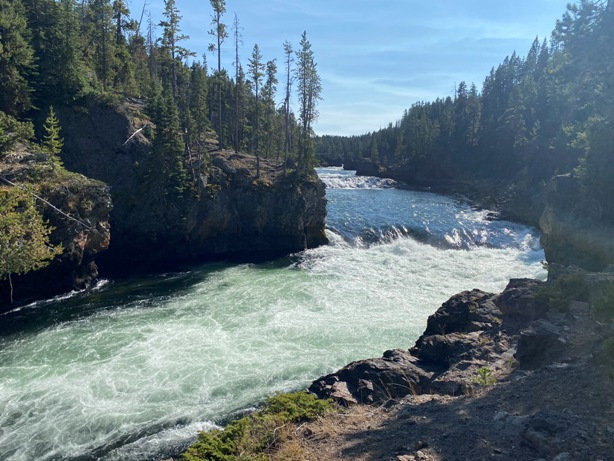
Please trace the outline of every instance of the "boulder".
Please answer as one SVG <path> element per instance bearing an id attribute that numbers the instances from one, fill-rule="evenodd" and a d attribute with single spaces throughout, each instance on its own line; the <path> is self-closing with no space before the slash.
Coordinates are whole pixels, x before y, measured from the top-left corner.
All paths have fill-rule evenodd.
<path id="1" fill-rule="evenodd" d="M 447 368 L 453 364 L 463 360 L 469 360 L 488 355 L 491 350 L 485 345 L 481 344 L 479 337 L 479 332 L 471 333 L 452 333 L 445 335 L 432 335 L 428 336 L 424 335 L 417 341 L 415 346 L 411 349 L 411 353 L 421 361 L 429 365 Z"/>
<path id="2" fill-rule="evenodd" d="M 517 349 L 515 356 L 522 368 L 529 369 L 534 369 L 553 362 L 560 353 L 566 342 L 562 335 L 560 328 L 544 319 L 540 319 L 535 321 L 526 329 L 520 332 Z"/>
<path id="3" fill-rule="evenodd" d="M 523 324 L 527 324 L 533 320 L 544 317 L 548 309 L 548 305 L 539 301 L 536 296 L 537 293 L 546 283 L 532 279 L 511 279 L 504 291 L 493 299 L 494 302 L 499 308 L 507 320 L 514 320 Z"/>
<path id="4" fill-rule="evenodd" d="M 332 398 L 344 405 L 348 405 L 356 403 L 376 403 L 401 398 L 410 394 L 419 394 L 428 392 L 433 373 L 416 365 L 416 359 L 406 351 L 400 350 L 392 350 L 384 353 L 382 358 L 369 359 L 353 362 L 335 373 L 323 377 L 313 382 L 308 390 L 321 398 Z"/>
<path id="5" fill-rule="evenodd" d="M 428 318 L 426 330 L 422 336 L 439 335 L 445 335 L 449 333 L 465 333 L 490 329 L 500 324 L 501 313 L 498 307 L 493 301 L 493 294 L 475 289 L 471 291 L 465 291 L 454 296 L 446 302 L 432 315 Z"/>

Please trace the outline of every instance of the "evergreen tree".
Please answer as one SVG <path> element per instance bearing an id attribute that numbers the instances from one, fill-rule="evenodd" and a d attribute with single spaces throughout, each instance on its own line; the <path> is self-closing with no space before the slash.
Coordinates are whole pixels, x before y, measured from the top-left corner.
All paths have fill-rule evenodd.
<path id="1" fill-rule="evenodd" d="M 286 88 L 284 103 L 284 173 L 287 166 L 288 156 L 291 149 L 292 142 L 291 137 L 290 114 L 290 103 L 291 91 L 292 75 L 291 68 L 293 60 L 293 50 L 292 45 L 289 41 L 285 41 L 283 45 L 284 51 L 286 71 Z"/>
<path id="2" fill-rule="evenodd" d="M 184 142 L 181 131 L 178 112 L 170 90 L 163 90 L 162 95 L 155 98 L 153 113 L 156 126 L 155 135 L 153 143 L 152 162 L 150 169 L 150 178 L 156 188 L 161 188 L 165 196 L 172 197 L 182 197 L 189 187 L 186 171 L 184 165 Z"/>
<path id="3" fill-rule="evenodd" d="M 64 141 L 60 134 L 61 129 L 59 121 L 52 106 L 50 105 L 48 115 L 43 126 L 44 133 L 42 145 L 43 149 L 49 154 L 51 163 L 54 167 L 63 165 L 62 164 L 60 156 L 63 146 Z"/>
<path id="4" fill-rule="evenodd" d="M 275 60 L 271 60 L 266 63 L 266 79 L 262 91 L 262 99 L 264 107 L 264 126 L 263 133 L 266 144 L 265 145 L 265 158 L 268 158 L 271 153 L 272 147 L 276 140 L 275 125 L 275 95 L 277 88 L 277 66 Z"/>
<path id="5" fill-rule="evenodd" d="M 25 10 L 21 0 L 0 0 L 0 110 L 14 116 L 18 115 L 29 109 L 31 105 L 30 95 L 31 89 L 28 81 L 34 70 L 34 52 L 29 42 L 30 34 L 28 29 Z"/>
<path id="6" fill-rule="evenodd" d="M 239 21 L 237 16 L 235 13 L 233 27 L 234 33 L 235 55 L 235 60 L 234 64 L 235 68 L 235 90 L 234 133 L 234 144 L 235 152 L 238 152 L 241 143 L 240 136 L 240 119 L 242 99 L 242 92 L 239 86 L 240 84 L 240 68 L 241 66 L 239 58 L 239 46 L 241 42 L 239 27 Z"/>
<path id="7" fill-rule="evenodd" d="M 51 0 L 23 0 L 28 15 L 28 26 L 32 33 L 32 44 L 38 69 L 37 77 L 32 84 L 35 94 L 35 105 L 43 106 L 52 103 L 70 103 L 79 99 L 85 95 L 89 88 L 87 80 L 88 73 L 84 61 L 84 55 L 87 51 L 88 47 L 81 35 L 80 20 L 76 13 L 74 0 L 62 0 L 58 2 Z"/>
<path id="8" fill-rule="evenodd" d="M 124 34 L 128 31 L 136 31 L 138 24 L 134 21 L 129 19 L 130 12 L 123 0 L 114 0 L 112 6 L 112 18 L 115 24 L 115 37 L 113 63 L 113 67 L 112 72 L 114 76 L 113 85 L 114 89 L 122 92 L 126 94 L 133 94 L 138 93 L 135 75 L 135 69 L 138 64 L 142 72 L 145 68 L 144 64 L 145 60 L 142 51 L 144 43 L 141 36 L 139 40 L 132 40 L 129 45 Z"/>
<path id="9" fill-rule="evenodd" d="M 112 21 L 113 11 L 109 0 L 91 0 L 90 5 L 92 13 L 93 30 L 92 32 L 95 38 L 94 43 L 96 44 L 94 57 L 96 72 L 99 80 L 102 84 L 103 90 L 107 91 L 112 85 L 113 80 L 112 69 L 114 65 L 115 46 L 114 42 Z"/>
<path id="10" fill-rule="evenodd" d="M 375 164 L 379 164 L 379 152 L 376 137 L 374 133 L 371 137 L 370 152 L 370 157 L 371 161 Z"/>
<path id="11" fill-rule="evenodd" d="M 165 9 L 163 13 L 166 19 L 159 24 L 163 27 L 162 47 L 164 62 L 168 69 L 172 92 L 174 99 L 177 95 L 177 68 L 178 64 L 183 58 L 194 55 L 193 53 L 178 45 L 180 41 L 186 40 L 190 37 L 181 33 L 180 23 L 181 16 L 174 0 L 165 0 Z"/>
<path id="12" fill-rule="evenodd" d="M 256 156 L 256 162 L 257 168 L 256 177 L 260 177 L 260 147 L 259 143 L 260 137 L 260 104 L 259 91 L 262 79 L 264 75 L 264 65 L 262 62 L 262 56 L 258 45 L 255 43 L 248 65 L 255 92 L 255 101 L 254 132 L 253 134 L 252 149 Z"/>
<path id="13" fill-rule="evenodd" d="M 209 50 L 217 53 L 217 72 L 215 76 L 217 84 L 216 86 L 217 96 L 217 122 L 220 149 L 224 146 L 222 119 L 222 84 L 221 51 L 221 47 L 223 43 L 228 36 L 226 26 L 222 21 L 222 16 L 226 11 L 225 0 L 210 0 L 213 9 L 212 22 L 213 28 L 208 33 L 215 37 L 216 43 L 209 44 Z"/>
<path id="14" fill-rule="evenodd" d="M 299 141 L 299 151 L 298 153 L 299 169 L 305 170 L 311 167 L 314 160 L 313 155 L 314 150 L 312 138 L 312 123 L 318 117 L 317 104 L 318 100 L 321 99 L 321 83 L 310 42 L 308 41 L 306 31 L 304 31 L 301 38 L 300 49 L 296 52 L 297 60 L 296 76 L 298 96 L 300 107 L 299 118 L 301 125 Z"/>

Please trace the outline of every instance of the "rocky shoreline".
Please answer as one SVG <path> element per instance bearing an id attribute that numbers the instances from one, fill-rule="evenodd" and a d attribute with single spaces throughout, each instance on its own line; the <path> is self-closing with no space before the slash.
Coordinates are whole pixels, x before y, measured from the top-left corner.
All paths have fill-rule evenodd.
<path id="1" fill-rule="evenodd" d="M 348 460 L 433 461 L 479 459 L 514 460 L 574 460 L 578 459 L 613 460 L 614 456 L 612 445 L 614 406 L 611 396 L 614 389 L 614 308 L 608 304 L 609 312 L 603 312 L 603 296 L 614 282 L 614 273 L 568 273 L 556 281 L 543 282 L 529 279 L 511 280 L 503 292 L 496 294 L 473 290 L 455 295 L 430 316 L 425 331 L 410 350 L 387 350 L 382 357 L 353 362 L 335 373 L 316 379 L 308 390 L 320 398 L 335 400 L 342 409 L 284 430 L 284 437 L 269 445 L 263 455 L 273 460 L 292 459 L 327 461 Z"/>
<path id="2" fill-rule="evenodd" d="M 573 460 L 580 459 L 611 460 L 614 456 L 612 445 L 614 406 L 611 397 L 614 386 L 613 336 L 614 321 L 600 317 L 588 300 L 598 299 L 601 290 L 614 280 L 614 274 L 584 274 L 575 279 L 584 281 L 589 291 L 587 301 L 576 301 L 572 296 L 562 301 L 547 303 L 545 293 L 552 293 L 552 285 L 532 280 L 512 280 L 502 293 L 495 295 L 475 290 L 454 296 L 429 318 L 425 332 L 409 351 L 387 351 L 382 358 L 355 362 L 335 373 L 316 380 L 309 389 L 319 396 L 332 398 L 351 409 L 339 419 L 346 422 L 345 427 L 326 435 L 314 424 L 296 433 L 307 453 L 319 455 L 310 459 L 375 459 L 400 461 L 486 459 L 511 460 L 524 459 Z M 369 403 L 373 413 L 365 420 L 364 411 L 358 403 Z"/>

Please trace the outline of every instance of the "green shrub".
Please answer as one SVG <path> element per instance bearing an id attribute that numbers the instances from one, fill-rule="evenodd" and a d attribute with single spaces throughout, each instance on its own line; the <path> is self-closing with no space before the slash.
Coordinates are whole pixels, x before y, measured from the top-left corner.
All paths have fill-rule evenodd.
<path id="1" fill-rule="evenodd" d="M 477 376 L 472 380 L 477 384 L 483 386 L 490 386 L 496 384 L 496 379 L 493 375 L 491 370 L 487 367 L 483 367 L 478 370 Z"/>
<path id="2" fill-rule="evenodd" d="M 265 461 L 269 459 L 267 454 L 283 441 L 289 424 L 310 421 L 332 410 L 334 404 L 329 400 L 322 400 L 304 391 L 286 394 L 282 394 L 269 398 L 263 408 L 250 415 L 229 423 L 224 430 L 216 430 L 200 433 L 198 441 L 189 447 L 182 456 L 182 461 Z"/>
<path id="3" fill-rule="evenodd" d="M 539 302 L 546 305 L 550 308 L 562 310 L 566 309 L 569 302 L 573 300 L 580 301 L 588 301 L 590 292 L 583 273 L 562 275 L 553 282 L 546 285 L 537 292 L 536 297 Z"/>
<path id="4" fill-rule="evenodd" d="M 26 142 L 32 139 L 34 135 L 33 125 L 29 122 L 20 122 L 14 118 L 0 111 L 0 159 L 11 151 L 17 142 Z"/>

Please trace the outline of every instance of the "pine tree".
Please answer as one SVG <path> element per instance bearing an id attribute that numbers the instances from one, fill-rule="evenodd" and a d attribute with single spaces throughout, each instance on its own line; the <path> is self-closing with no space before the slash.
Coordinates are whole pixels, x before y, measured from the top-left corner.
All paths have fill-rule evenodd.
<path id="1" fill-rule="evenodd" d="M 113 37 L 113 27 L 112 23 L 113 11 L 109 0 L 91 0 L 90 5 L 92 12 L 93 29 L 92 33 L 95 38 L 95 56 L 94 54 L 96 72 L 99 80 L 102 84 L 104 91 L 107 91 L 112 84 L 114 77 L 112 70 L 114 66 L 115 45 L 115 41 Z"/>
<path id="2" fill-rule="evenodd" d="M 222 103 L 221 48 L 224 41 L 228 36 L 226 25 L 222 21 L 222 16 L 226 11 L 225 0 L 210 0 L 213 9 L 212 22 L 213 28 L 208 33 L 216 38 L 216 43 L 209 44 L 209 50 L 217 53 L 217 71 L 216 75 L 217 107 L 217 113 L 219 145 L 220 149 L 223 148 L 224 144 L 222 122 Z"/>
<path id="3" fill-rule="evenodd" d="M 242 92 L 239 86 L 240 84 L 240 68 L 241 66 L 239 58 L 239 46 L 241 42 L 239 27 L 239 21 L 237 16 L 235 13 L 233 27 L 234 33 L 235 55 L 235 100 L 234 123 L 234 144 L 235 152 L 238 152 L 241 144 L 240 137 L 240 116 L 242 100 Z"/>
<path id="4" fill-rule="evenodd" d="M 266 63 L 266 79 L 262 91 L 262 98 L 264 106 L 265 117 L 264 118 L 264 138 L 266 142 L 265 154 L 265 158 L 268 158 L 271 153 L 272 146 L 275 141 L 275 124 L 274 120 L 275 112 L 275 100 L 274 100 L 278 82 L 276 74 L 277 72 L 277 66 L 275 60 L 271 60 Z"/>
<path id="5" fill-rule="evenodd" d="M 374 132 L 371 136 L 370 153 L 370 157 L 371 161 L 375 164 L 379 164 L 379 152 L 378 148 L 377 139 L 375 135 L 375 133 Z"/>
<path id="6" fill-rule="evenodd" d="M 289 41 L 285 41 L 283 45 L 285 58 L 286 72 L 286 90 L 284 102 L 284 174 L 287 166 L 288 157 L 291 147 L 292 142 L 291 138 L 290 115 L 291 113 L 290 106 L 292 75 L 291 68 L 293 60 L 293 49 L 291 44 Z"/>
<path id="7" fill-rule="evenodd" d="M 168 67 L 170 75 L 170 83 L 172 90 L 173 98 L 177 97 L 177 73 L 178 59 L 180 63 L 182 59 L 188 56 L 192 56 L 195 54 L 178 45 L 179 42 L 189 39 L 189 36 L 179 33 L 181 32 L 180 23 L 181 17 L 175 3 L 175 0 L 165 0 L 165 6 L 164 15 L 166 20 L 159 22 L 163 28 L 162 47 L 164 54 L 165 63 Z"/>
<path id="8" fill-rule="evenodd" d="M 300 107 L 299 118 L 301 125 L 298 158 L 300 170 L 305 171 L 312 167 L 314 151 L 312 136 L 312 123 L 318 117 L 317 105 L 317 101 L 321 99 L 321 81 L 317 71 L 317 66 L 314 60 L 314 55 L 307 37 L 306 31 L 304 31 L 301 38 L 300 49 L 296 52 L 297 60 L 296 76 L 298 96 Z"/>
<path id="9" fill-rule="evenodd" d="M 30 96 L 31 90 L 28 80 L 34 70 L 34 52 L 29 42 L 30 38 L 25 11 L 21 0 L 0 0 L 0 110 L 14 116 L 18 115 L 29 109 L 31 105 Z"/>
<path id="10" fill-rule="evenodd" d="M 89 89 L 87 77 L 90 73 L 86 70 L 84 55 L 88 48 L 84 42 L 85 35 L 81 29 L 79 18 L 76 13 L 74 0 L 62 0 L 58 2 L 50 0 L 23 0 L 28 15 L 28 26 L 32 33 L 32 44 L 38 69 L 37 78 L 33 80 L 32 86 L 35 93 L 34 105 L 45 106 L 50 103 L 71 103 L 82 97 Z"/>
<path id="11" fill-rule="evenodd" d="M 61 127 L 52 105 L 51 107 L 50 105 L 48 115 L 43 125 L 44 135 L 42 145 L 43 149 L 49 154 L 51 163 L 54 168 L 62 165 L 60 156 L 63 146 L 63 139 L 60 135 Z"/>
<path id="12" fill-rule="evenodd" d="M 162 96 L 156 99 L 154 113 L 154 119 L 156 126 L 155 135 L 153 143 L 153 159 L 150 171 L 150 177 L 164 191 L 164 195 L 172 197 L 182 197 L 189 187 L 183 159 L 184 155 L 184 142 L 181 131 L 178 111 L 170 90 L 164 90 Z"/>
<path id="13" fill-rule="evenodd" d="M 259 144 L 260 136 L 260 105 L 259 90 L 262 78 L 264 75 L 264 65 L 262 62 L 262 56 L 258 45 L 256 43 L 253 48 L 252 55 L 249 60 L 249 65 L 248 65 L 255 92 L 255 101 L 254 132 L 253 136 L 252 149 L 256 156 L 256 162 L 257 168 L 256 177 L 260 177 L 260 148 Z"/>

